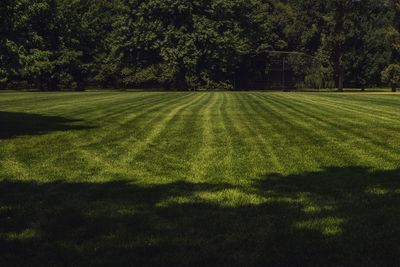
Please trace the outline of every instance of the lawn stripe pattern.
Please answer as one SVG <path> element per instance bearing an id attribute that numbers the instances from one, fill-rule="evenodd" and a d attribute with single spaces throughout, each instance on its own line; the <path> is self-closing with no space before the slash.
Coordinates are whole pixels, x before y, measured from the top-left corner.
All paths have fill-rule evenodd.
<path id="1" fill-rule="evenodd" d="M 221 92 L 130 92 L 32 93 L 0 93 L 0 266 L 19 265 L 57 266 L 62 265 L 84 266 L 93 265 L 184 266 L 188 265 L 239 266 L 394 266 L 399 265 L 400 213 L 400 95 L 393 94 Z"/>

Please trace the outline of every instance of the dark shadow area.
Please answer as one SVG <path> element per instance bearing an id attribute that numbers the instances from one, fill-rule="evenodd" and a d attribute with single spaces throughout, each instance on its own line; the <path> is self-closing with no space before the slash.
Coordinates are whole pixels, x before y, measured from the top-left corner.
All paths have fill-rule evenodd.
<path id="1" fill-rule="evenodd" d="M 111 266 L 331 266 L 398 266 L 400 262 L 400 170 L 371 172 L 368 168 L 349 168 L 332 168 L 319 172 L 290 176 L 268 175 L 257 180 L 251 188 L 234 187 L 228 184 L 196 184 L 183 182 L 145 187 L 125 182 L 103 183 L 66 183 L 62 182 L 45 184 L 6 181 L 0 182 L 0 266 L 7 266 Z M 199 193 L 216 194 L 228 189 L 265 198 L 260 204 L 246 204 L 224 205 L 202 199 Z"/>
<path id="2" fill-rule="evenodd" d="M 0 139 L 5 139 L 28 135 L 39 135 L 57 131 L 81 130 L 94 128 L 93 127 L 82 125 L 74 125 L 74 124 L 83 122 L 82 120 L 74 119 L 70 119 L 58 116 L 51 116 L 35 114 L 15 112 L 4 112 L 0 111 Z"/>

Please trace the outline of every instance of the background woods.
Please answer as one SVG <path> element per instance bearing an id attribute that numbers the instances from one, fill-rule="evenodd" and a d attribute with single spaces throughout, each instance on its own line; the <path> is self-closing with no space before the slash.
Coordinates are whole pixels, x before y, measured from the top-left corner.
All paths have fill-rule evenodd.
<path id="1" fill-rule="evenodd" d="M 259 53 L 263 51 L 298 51 L 314 57 L 312 62 L 289 59 L 292 71 L 287 74 L 289 78 L 298 75 L 295 70 L 311 66 L 312 70 L 302 74 L 291 87 L 303 86 L 308 87 L 360 87 L 389 85 L 395 88 L 400 80 L 399 54 L 400 42 L 399 27 L 400 5 L 398 0 L 334 0 L 326 1 L 306 0 L 112 0 L 2 0 L 0 4 L 0 88 L 36 88 L 46 90 L 72 89 L 81 90 L 87 87 L 132 88 L 159 88 L 189 90 L 198 88 L 247 89 L 257 87 L 255 80 L 271 80 L 270 87 L 276 87 L 272 81 L 281 75 L 271 71 L 272 67 L 267 65 L 269 55 Z"/>

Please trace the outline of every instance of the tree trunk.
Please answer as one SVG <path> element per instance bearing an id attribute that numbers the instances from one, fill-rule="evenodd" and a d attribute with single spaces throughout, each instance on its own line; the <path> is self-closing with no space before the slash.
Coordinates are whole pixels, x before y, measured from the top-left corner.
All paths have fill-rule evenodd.
<path id="1" fill-rule="evenodd" d="M 344 19 L 346 8 L 345 3 L 341 1 L 335 1 L 335 10 L 334 19 L 335 23 L 333 36 L 339 39 L 334 41 L 334 69 L 336 77 L 336 84 L 338 92 L 343 92 L 344 76 L 343 56 L 344 52 L 344 41 L 337 37 L 342 36 L 344 31 Z"/>
<path id="2" fill-rule="evenodd" d="M 344 91 L 343 88 L 343 83 L 344 77 L 342 67 L 340 67 L 338 79 L 338 90 L 339 92 L 343 92 Z"/>
<path id="3" fill-rule="evenodd" d="M 188 89 L 188 85 L 186 79 L 186 73 L 184 69 L 182 68 L 181 68 L 178 73 L 176 77 L 175 85 L 177 90 L 182 91 L 186 90 Z"/>
<path id="4" fill-rule="evenodd" d="M 335 79 L 336 87 L 339 92 L 343 92 L 344 76 L 343 56 L 343 52 L 342 45 L 337 43 L 334 52 L 334 67 Z"/>

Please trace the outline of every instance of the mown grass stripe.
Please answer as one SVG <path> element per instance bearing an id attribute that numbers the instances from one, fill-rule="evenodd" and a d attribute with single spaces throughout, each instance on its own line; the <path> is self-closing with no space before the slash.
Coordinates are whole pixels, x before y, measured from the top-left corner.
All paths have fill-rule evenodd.
<path id="1" fill-rule="evenodd" d="M 395 119 L 400 98 L 389 96 L 246 92 L 124 93 L 42 94 L 8 94 L 3 101 L 0 93 L 0 119 L 11 124 L 0 124 L 0 130 L 7 129 L 12 135 L 0 135 L 0 263 L 18 263 L 21 258 L 31 258 L 33 265 L 57 262 L 58 256 L 70 264 L 78 263 L 108 265 L 116 262 L 161 265 L 204 265 L 213 262 L 219 265 L 299 265 L 323 265 L 327 258 L 332 266 L 398 264 L 399 217 L 400 123 Z M 78 123 L 64 119 L 81 119 Z"/>
<path id="2" fill-rule="evenodd" d="M 330 132 L 335 131 L 339 138 L 338 146 L 348 145 L 349 146 L 353 146 L 359 149 L 353 154 L 360 155 L 364 154 L 364 158 L 368 157 L 371 163 L 376 162 L 380 158 L 384 158 L 390 161 L 390 157 L 394 154 L 387 151 L 387 145 L 377 142 L 376 140 L 379 135 L 379 128 L 372 129 L 369 125 L 373 125 L 373 121 L 364 123 L 363 120 L 348 119 L 349 114 L 338 117 L 334 117 L 332 122 L 319 105 L 308 105 L 304 104 L 300 101 L 297 101 L 289 105 L 283 100 L 276 100 L 281 104 L 284 109 L 293 110 L 293 113 L 307 120 L 311 120 L 321 127 L 315 127 L 311 126 L 310 128 L 325 128 L 325 132 Z M 330 136 L 326 133 L 321 135 L 321 137 Z M 390 131 L 385 131 L 385 133 L 390 133 Z M 368 126 L 367 131 L 365 126 Z M 369 120 L 368 116 L 365 117 Z"/>
<path id="3" fill-rule="evenodd" d="M 144 178 L 149 181 L 168 182 L 176 178 L 175 173 L 178 177 L 185 169 L 185 175 L 182 179 L 193 181 L 190 171 L 196 154 L 200 148 L 201 143 L 197 141 L 201 138 L 201 133 L 195 129 L 199 127 L 196 119 L 198 114 L 206 105 L 211 96 L 208 94 L 201 94 L 194 102 L 188 103 L 186 107 L 175 114 L 161 133 L 156 136 L 149 145 L 139 152 L 135 157 L 135 162 L 149 162 L 152 164 L 140 165 L 135 164 L 135 172 L 148 173 Z M 164 172 L 167 167 L 168 171 Z"/>
<path id="4" fill-rule="evenodd" d="M 240 103 L 239 110 L 246 110 L 248 111 L 240 114 L 241 119 L 247 132 L 243 137 L 253 141 L 252 147 L 257 149 L 256 154 L 262 155 L 262 162 L 258 163 L 258 165 L 264 166 L 265 172 L 264 174 L 274 172 L 278 172 L 283 170 L 283 168 L 275 150 L 277 146 L 271 142 L 274 142 L 273 134 L 277 131 L 271 123 L 274 119 L 273 116 L 268 109 L 269 105 L 268 100 L 259 106 L 255 105 L 255 102 L 251 95 L 239 94 L 237 97 L 237 102 Z M 265 109 L 259 109 L 262 105 Z"/>

